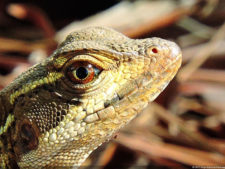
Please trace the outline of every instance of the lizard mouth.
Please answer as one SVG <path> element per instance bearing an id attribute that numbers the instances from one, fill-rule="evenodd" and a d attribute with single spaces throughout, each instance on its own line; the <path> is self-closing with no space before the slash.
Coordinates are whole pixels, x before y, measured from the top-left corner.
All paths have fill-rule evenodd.
<path id="1" fill-rule="evenodd" d="M 172 79 L 173 79 L 181 65 L 182 59 L 182 54 L 180 53 L 177 57 L 177 59 L 175 60 L 170 64 L 158 75 L 154 77 L 150 77 L 146 76 L 147 80 L 148 80 L 147 83 L 143 83 L 141 87 L 147 90 L 143 91 L 143 95 L 144 95 L 148 96 L 149 100 L 148 101 L 150 102 L 154 100 L 167 86 Z M 149 81 L 149 78 L 153 78 L 151 79 Z"/>
<path id="2" fill-rule="evenodd" d="M 181 64 L 182 58 L 182 54 L 180 53 L 175 60 L 164 69 L 160 74 L 160 75 L 153 76 L 150 71 L 145 73 L 137 79 L 132 81 L 129 81 L 127 85 L 123 85 L 126 87 L 119 89 L 121 90 L 116 93 L 116 96 L 112 99 L 105 102 L 105 109 L 108 109 L 106 108 L 112 106 L 114 107 L 118 107 L 118 113 L 130 108 L 130 107 L 134 107 L 131 105 L 136 105 L 142 101 L 147 104 L 149 102 L 153 101 L 166 87 L 173 78 L 177 72 Z M 145 106 L 141 107 L 143 108 L 140 108 L 139 113 Z"/>

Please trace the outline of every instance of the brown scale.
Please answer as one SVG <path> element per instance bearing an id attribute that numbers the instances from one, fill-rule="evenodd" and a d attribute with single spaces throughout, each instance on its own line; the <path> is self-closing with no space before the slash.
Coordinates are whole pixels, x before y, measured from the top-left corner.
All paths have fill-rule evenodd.
<path id="1" fill-rule="evenodd" d="M 51 128 L 55 128 L 59 123 L 59 122 L 63 120 L 65 115 L 66 115 L 68 107 L 68 105 L 64 104 L 57 106 L 54 101 L 49 101 L 51 102 L 45 101 L 40 101 L 40 100 L 33 103 L 31 104 L 37 105 L 38 105 L 38 108 L 34 108 L 34 106 L 32 105 L 30 109 L 28 111 L 28 115 L 27 117 L 36 123 L 36 124 L 40 130 L 41 133 L 43 133 L 50 130 Z"/>
<path id="2" fill-rule="evenodd" d="M 35 124 L 39 130 L 40 133 L 43 133 L 57 126 L 64 118 L 64 117 L 67 113 L 67 112 L 69 105 L 65 103 L 63 103 L 63 101 L 56 98 L 54 99 L 49 99 L 45 94 L 45 97 L 42 96 L 42 92 L 47 92 L 43 90 L 40 90 L 38 94 L 36 93 L 31 93 L 19 99 L 16 106 L 14 110 L 16 115 L 17 113 L 19 117 L 21 113 L 25 115 L 26 115 L 26 119 L 30 121 L 35 123 Z M 29 102 L 26 102 L 26 99 L 30 98 L 32 95 L 32 100 L 31 98 Z M 51 94 L 49 94 L 49 97 L 51 97 Z"/>

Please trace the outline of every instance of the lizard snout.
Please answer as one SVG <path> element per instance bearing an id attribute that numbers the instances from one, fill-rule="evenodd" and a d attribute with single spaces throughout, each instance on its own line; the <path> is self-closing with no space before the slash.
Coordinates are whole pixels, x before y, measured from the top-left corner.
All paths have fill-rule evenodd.
<path id="1" fill-rule="evenodd" d="M 180 56 L 181 58 L 181 50 L 179 46 L 173 42 L 170 42 L 169 48 L 170 52 L 169 58 L 170 57 L 172 59 L 176 59 L 174 60 L 179 59 Z"/>

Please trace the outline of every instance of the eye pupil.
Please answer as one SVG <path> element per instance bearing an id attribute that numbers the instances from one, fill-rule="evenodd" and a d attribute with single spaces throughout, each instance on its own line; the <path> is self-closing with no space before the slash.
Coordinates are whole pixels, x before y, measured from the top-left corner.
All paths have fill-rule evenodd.
<path id="1" fill-rule="evenodd" d="M 67 78 L 68 76 L 69 80 L 76 84 L 85 84 L 91 82 L 100 74 L 102 69 L 94 66 L 94 65 L 88 62 L 75 62 L 69 66 L 66 73 L 67 73 Z"/>
<path id="2" fill-rule="evenodd" d="M 87 69 L 83 67 L 79 67 L 76 71 L 76 76 L 80 79 L 85 79 L 88 75 L 88 70 Z"/>

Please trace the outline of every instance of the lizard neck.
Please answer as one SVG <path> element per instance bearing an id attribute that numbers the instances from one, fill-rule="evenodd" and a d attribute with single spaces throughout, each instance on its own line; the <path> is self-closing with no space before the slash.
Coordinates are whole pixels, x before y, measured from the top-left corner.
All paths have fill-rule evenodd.
<path id="1" fill-rule="evenodd" d="M 19 168 L 16 163 L 13 156 L 12 151 L 12 147 L 10 139 L 11 139 L 10 135 L 10 131 L 11 125 L 13 121 L 13 115 L 10 115 L 11 109 L 11 107 L 7 101 L 7 96 L 4 94 L 7 92 L 0 91 L 0 168 L 4 169 L 7 168 L 11 169 L 15 168 L 15 169 Z"/>
<path id="2" fill-rule="evenodd" d="M 4 152 L 4 146 L 2 137 L 0 134 L 0 168 L 6 168 L 6 162 L 8 158 L 6 160 L 6 156 Z M 0 93 L 0 126 L 3 126 L 4 124 L 3 120 L 6 114 L 5 111 L 4 105 L 2 101 L 2 97 L 3 98 L 1 94 L 3 93 L 1 91 Z"/>
<path id="3" fill-rule="evenodd" d="M 1 133 L 4 131 L 1 131 L 2 130 L 1 128 L 5 126 L 6 124 L 7 118 L 12 111 L 12 105 L 9 103 L 8 98 L 8 97 L 7 93 L 11 93 L 7 91 L 9 90 L 2 89 L 4 90 L 0 91 L 0 134 L 1 137 Z"/>

